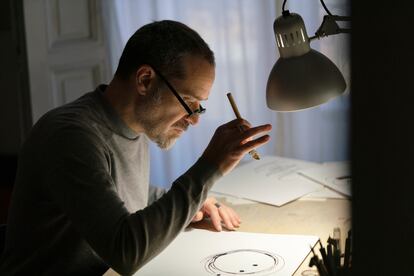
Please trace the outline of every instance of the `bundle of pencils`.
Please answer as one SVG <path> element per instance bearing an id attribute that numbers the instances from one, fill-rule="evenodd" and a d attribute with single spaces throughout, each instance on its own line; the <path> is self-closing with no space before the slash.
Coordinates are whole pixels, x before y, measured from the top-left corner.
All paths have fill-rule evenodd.
<path id="1" fill-rule="evenodd" d="M 319 276 L 345 276 L 352 275 L 352 261 L 351 254 L 352 256 L 351 242 L 352 244 L 351 230 L 350 230 L 346 239 L 345 244 L 345 251 L 343 254 L 340 249 L 340 238 L 333 238 L 329 237 L 327 241 L 328 245 L 324 248 L 320 240 L 319 240 L 321 259 L 319 257 L 315 252 L 313 248 L 311 248 L 313 255 L 310 261 L 309 266 L 311 267 L 316 266 L 318 270 Z"/>

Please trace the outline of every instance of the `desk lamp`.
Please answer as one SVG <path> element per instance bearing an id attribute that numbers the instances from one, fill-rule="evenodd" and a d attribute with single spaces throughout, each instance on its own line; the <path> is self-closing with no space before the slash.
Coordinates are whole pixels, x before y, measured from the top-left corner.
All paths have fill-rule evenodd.
<path id="1" fill-rule="evenodd" d="M 333 98 L 342 94 L 346 88 L 346 84 L 343 76 L 335 64 L 331 61 L 326 56 L 310 47 L 310 41 L 316 38 L 342 33 L 350 33 L 350 29 L 344 29 L 339 27 L 336 21 L 350 21 L 350 17 L 333 15 L 329 11 L 322 0 L 320 1 L 328 15 L 325 15 L 321 25 L 313 37 L 308 37 L 303 19 L 299 14 L 291 13 L 285 9 L 286 0 L 284 0 L 282 8 L 282 15 L 275 19 L 273 26 L 280 57 L 273 67 L 269 76 L 266 95 L 267 105 L 270 109 L 277 111 L 295 111 L 312 107 L 322 104 Z"/>

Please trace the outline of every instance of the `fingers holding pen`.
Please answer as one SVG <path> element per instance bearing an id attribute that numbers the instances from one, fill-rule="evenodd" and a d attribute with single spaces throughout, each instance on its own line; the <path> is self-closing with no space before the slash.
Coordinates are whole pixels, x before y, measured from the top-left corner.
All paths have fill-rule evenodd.
<path id="1" fill-rule="evenodd" d="M 270 136 L 269 135 L 265 135 L 253 140 L 251 140 L 246 142 L 240 146 L 240 150 L 245 153 L 250 151 L 266 143 L 270 140 Z"/>
<path id="2" fill-rule="evenodd" d="M 248 139 L 248 136 L 252 136 L 256 135 L 261 132 L 269 131 L 273 128 L 270 124 L 266 124 L 254 127 L 246 120 L 244 119 L 235 119 L 223 125 L 222 125 L 218 128 L 218 132 L 231 132 L 235 131 L 235 134 L 242 133 L 246 140 L 247 137 Z"/>
<path id="3" fill-rule="evenodd" d="M 263 125 L 246 129 L 245 128 L 240 136 L 241 140 L 241 144 L 244 144 L 248 142 L 249 141 L 256 141 L 251 138 L 261 133 L 270 131 L 272 128 L 273 127 L 269 124 L 264 124 L 266 125 Z M 268 137 L 270 136 L 268 135 L 264 135 Z"/>
<path id="4" fill-rule="evenodd" d="M 235 119 L 223 125 L 219 128 L 220 130 L 231 131 L 236 131 L 236 133 L 242 133 L 242 135 L 238 137 L 244 138 L 242 139 L 244 140 L 263 132 L 271 131 L 272 127 L 270 124 L 266 124 L 254 127 L 246 120 L 244 119 Z"/>
<path id="5" fill-rule="evenodd" d="M 267 142 L 270 138 L 269 135 L 265 135 L 254 140 L 254 136 L 264 134 L 272 129 L 270 124 L 261 125 L 261 126 L 252 127 L 248 121 L 239 118 L 231 121 L 219 127 L 214 134 L 203 154 L 203 158 L 204 158 L 213 164 L 216 164 L 224 176 L 226 174 L 237 165 L 241 158 L 248 152 L 247 149 L 252 149 L 260 146 Z M 240 130 L 240 125 L 247 129 L 242 131 Z"/>
<path id="6" fill-rule="evenodd" d="M 237 129 L 239 132 L 242 128 L 245 129 L 251 128 L 251 124 L 246 120 L 241 118 L 238 118 L 220 126 L 220 128 L 227 129 Z"/>
<path id="7" fill-rule="evenodd" d="M 273 127 L 269 124 L 265 125 L 257 126 L 258 127 L 247 128 L 244 130 L 240 130 L 240 125 L 237 125 L 239 129 L 233 129 L 231 134 L 230 134 L 233 138 L 228 142 L 226 146 L 229 151 L 233 151 L 238 154 L 246 153 L 246 148 L 251 150 L 255 148 L 260 146 L 270 140 L 270 136 L 266 134 L 253 140 L 253 137 L 270 131 Z"/>
<path id="8" fill-rule="evenodd" d="M 261 159 L 254 149 L 266 143 L 270 140 L 270 136 L 267 134 L 261 137 L 254 139 L 254 136 L 262 134 L 271 130 L 272 126 L 268 124 L 252 127 L 250 123 L 242 118 L 230 92 L 227 96 L 237 119 L 231 121 L 218 127 L 215 132 L 207 147 L 203 153 L 202 157 L 209 162 L 216 165 L 223 175 L 224 175 L 231 171 L 239 162 L 248 151 L 254 159 Z"/>

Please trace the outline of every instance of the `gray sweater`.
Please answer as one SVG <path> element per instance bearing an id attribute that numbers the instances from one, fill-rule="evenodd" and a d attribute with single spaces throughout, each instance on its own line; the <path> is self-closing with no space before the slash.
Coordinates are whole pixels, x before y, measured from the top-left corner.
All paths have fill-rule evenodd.
<path id="1" fill-rule="evenodd" d="M 175 181 L 168 193 L 149 187 L 149 163 L 148 140 L 144 135 L 139 135 L 125 125 L 102 96 L 105 86 L 101 86 L 73 102 L 48 112 L 34 126 L 21 151 L 7 228 L 5 251 L 0 259 L 0 275 L 36 275 L 100 275 L 110 267 L 122 275 L 132 274 L 164 249 L 188 224 L 205 199 L 208 191 L 221 174 L 217 168 L 201 158 L 185 173 Z"/>

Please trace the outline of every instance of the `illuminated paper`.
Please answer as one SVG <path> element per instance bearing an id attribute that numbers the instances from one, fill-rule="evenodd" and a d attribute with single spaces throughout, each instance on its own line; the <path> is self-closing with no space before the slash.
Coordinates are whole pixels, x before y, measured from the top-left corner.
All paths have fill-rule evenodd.
<path id="1" fill-rule="evenodd" d="M 314 236 L 269 234 L 238 232 L 214 232 L 197 229 L 193 229 L 179 235 L 166 249 L 137 272 L 135 276 L 157 276 L 161 275 L 178 276 L 219 276 L 250 275 L 254 276 L 275 275 L 292 275 L 310 252 L 310 247 L 316 244 L 318 237 Z"/>
<path id="2" fill-rule="evenodd" d="M 318 191 L 322 188 L 320 184 L 297 174 L 297 172 L 302 170 L 321 166 L 320 164 L 316 163 L 293 159 L 271 156 L 266 156 L 258 160 L 253 160 L 246 164 L 239 166 L 227 175 L 223 177 L 213 186 L 212 191 L 219 193 L 225 194 L 278 206 L 280 206 L 297 199 L 312 192 Z"/>

